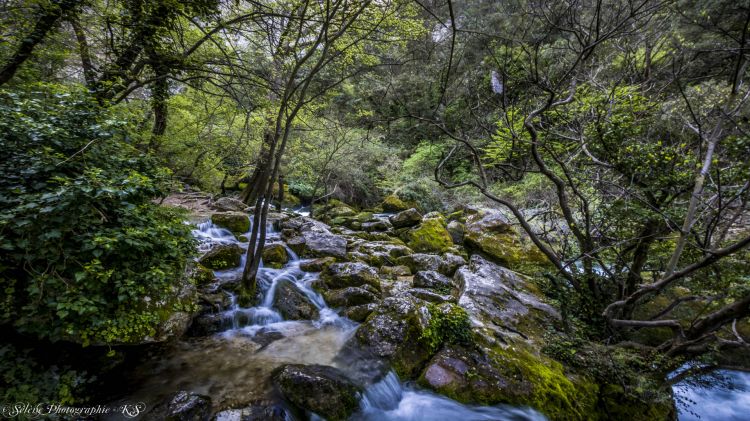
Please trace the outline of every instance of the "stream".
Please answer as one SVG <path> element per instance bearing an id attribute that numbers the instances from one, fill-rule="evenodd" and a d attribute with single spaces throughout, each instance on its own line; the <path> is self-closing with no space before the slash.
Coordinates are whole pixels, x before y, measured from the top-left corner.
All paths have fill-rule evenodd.
<path id="1" fill-rule="evenodd" d="M 236 296 L 224 287 L 240 278 L 245 261 L 244 255 L 240 267 L 214 272 L 218 280 L 217 291 L 228 295 L 229 305 L 217 315 L 221 318 L 221 331 L 208 336 L 186 337 L 171 345 L 168 350 L 145 358 L 127 381 L 128 397 L 118 402 L 144 402 L 147 408 L 153 408 L 181 390 L 210 396 L 215 410 L 227 408 L 242 408 L 258 402 L 279 402 L 270 380 L 272 371 L 285 363 L 333 365 L 354 378 L 362 375 L 356 371 L 367 364 L 351 365 L 351 359 L 337 358 L 359 324 L 337 314 L 310 285 L 319 277 L 317 273 L 304 272 L 300 268 L 301 259 L 281 241 L 279 233 L 269 224 L 267 244 L 282 243 L 287 249 L 291 260 L 280 269 L 261 267 L 257 278 L 262 297 L 255 307 L 242 307 L 237 304 Z M 531 409 L 501 405 L 480 407 L 465 405 L 400 380 L 395 373 L 391 372 L 369 384 L 362 395 L 358 411 L 352 416 L 352 420 L 381 421 L 532 420 L 546 420 L 544 416 Z M 750 412 L 750 374 L 731 372 L 729 376 L 737 387 L 728 390 L 706 389 L 686 384 L 677 384 L 674 389 L 680 405 L 679 420 L 740 420 Z M 318 308 L 318 320 L 308 321 L 285 320 L 273 305 L 278 285 L 290 281 Z M 199 252 L 206 252 L 215 244 L 237 244 L 246 250 L 248 243 L 239 242 L 233 233 L 204 221 L 192 232 L 199 241 Z M 218 412 L 216 421 L 241 421 L 240 411 Z M 322 420 L 314 414 L 310 414 L 310 420 Z M 108 419 L 125 419 L 116 416 Z"/>

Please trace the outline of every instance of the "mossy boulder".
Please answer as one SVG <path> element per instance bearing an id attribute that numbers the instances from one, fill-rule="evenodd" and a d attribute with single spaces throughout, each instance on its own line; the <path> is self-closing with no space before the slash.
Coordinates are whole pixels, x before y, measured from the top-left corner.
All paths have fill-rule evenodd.
<path id="1" fill-rule="evenodd" d="M 366 304 L 350 307 L 344 311 L 344 315 L 348 318 L 356 322 L 364 322 L 367 318 L 377 307 L 377 305 L 373 303 L 369 303 L 371 304 Z"/>
<path id="2" fill-rule="evenodd" d="M 280 268 L 289 261 L 289 255 L 286 248 L 283 244 L 277 243 L 269 244 L 264 247 L 262 254 L 262 258 L 263 262 L 267 267 Z"/>
<path id="3" fill-rule="evenodd" d="M 402 378 L 414 378 L 419 374 L 423 366 L 431 357 L 433 350 L 427 346 L 422 338 L 424 332 L 429 326 L 431 316 L 427 305 L 407 294 L 402 294 L 397 296 L 386 298 L 380 304 L 357 330 L 355 338 L 359 345 L 375 357 L 385 359 Z"/>
<path id="4" fill-rule="evenodd" d="M 320 272 L 324 270 L 329 265 L 336 262 L 336 258 L 330 257 L 325 257 L 304 261 L 300 263 L 300 269 L 307 272 Z"/>
<path id="5" fill-rule="evenodd" d="M 424 219 L 420 225 L 409 230 L 404 235 L 404 239 L 409 247 L 417 252 L 430 252 L 439 253 L 449 250 L 453 245 L 453 241 L 443 222 L 440 218 L 431 218 L 429 219 Z"/>
<path id="6" fill-rule="evenodd" d="M 279 367 L 273 374 L 273 381 L 276 387 L 290 403 L 301 409 L 312 412 L 332 421 L 347 420 L 359 406 L 359 399 L 360 389 L 344 376 L 343 372 L 333 367 L 318 365 L 309 365 L 290 364 Z"/>
<path id="7" fill-rule="evenodd" d="M 200 287 L 208 285 L 215 281 L 215 276 L 212 270 L 200 264 L 196 264 L 193 272 L 192 279 L 195 281 L 196 285 Z"/>
<path id="8" fill-rule="evenodd" d="M 403 256 L 396 259 L 396 264 L 406 266 L 414 273 L 425 270 L 432 270 L 437 271 L 439 268 L 442 261 L 441 257 L 434 254 L 414 253 L 412 254 Z"/>
<path id="9" fill-rule="evenodd" d="M 410 208 L 389 217 L 390 223 L 396 228 L 400 228 L 409 227 L 417 225 L 422 221 L 422 217 L 421 213 L 414 208 Z"/>
<path id="10" fill-rule="evenodd" d="M 324 285 L 330 289 L 336 289 L 357 286 L 369 285 L 380 291 L 380 281 L 376 270 L 372 267 L 363 263 L 357 262 L 345 262 L 343 263 L 333 263 L 326 268 L 321 275 L 321 279 Z"/>
<path id="11" fill-rule="evenodd" d="M 305 294 L 300 291 L 293 283 L 285 281 L 278 286 L 274 296 L 273 305 L 286 320 L 313 320 L 318 318 L 319 314 L 319 310 L 308 298 Z"/>
<path id="12" fill-rule="evenodd" d="M 211 219 L 212 223 L 220 227 L 227 229 L 235 234 L 243 234 L 249 231 L 250 227 L 250 221 L 248 215 L 243 212 L 222 212 L 218 213 L 211 214 Z"/>
<path id="13" fill-rule="evenodd" d="M 218 270 L 223 270 L 238 267 L 240 264 L 243 251 L 237 244 L 220 244 L 213 247 L 212 249 L 199 259 L 199 264 L 209 269 Z"/>
<path id="14" fill-rule="evenodd" d="M 401 199 L 394 195 L 390 195 L 385 197 L 381 205 L 384 212 L 398 212 L 403 211 L 409 208 L 409 206 L 401 200 Z"/>
<path id="15" fill-rule="evenodd" d="M 375 294 L 363 288 L 357 287 L 348 287 L 339 289 L 325 291 L 323 294 L 324 299 L 329 306 L 336 307 L 349 307 L 372 303 L 376 301 L 378 298 Z"/>
<path id="16" fill-rule="evenodd" d="M 452 280 L 446 276 L 436 271 L 419 271 L 414 276 L 412 282 L 413 286 L 417 288 L 422 288 L 433 289 L 442 294 L 449 294 L 454 290 L 454 286 Z"/>
<path id="17" fill-rule="evenodd" d="M 465 225 L 459 221 L 453 220 L 448 223 L 446 228 L 450 235 L 455 245 L 456 244 L 463 244 L 465 231 Z"/>

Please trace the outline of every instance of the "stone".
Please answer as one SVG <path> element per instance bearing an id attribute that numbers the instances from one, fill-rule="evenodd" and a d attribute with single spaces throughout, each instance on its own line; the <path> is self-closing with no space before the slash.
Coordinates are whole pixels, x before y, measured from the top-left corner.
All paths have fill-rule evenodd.
<path id="1" fill-rule="evenodd" d="M 273 383 L 288 401 L 299 408 L 312 412 L 331 421 L 347 420 L 357 409 L 359 404 L 360 389 L 344 376 L 343 372 L 333 367 L 318 365 L 309 365 L 289 364 L 280 367 L 273 375 Z"/>
<path id="2" fill-rule="evenodd" d="M 548 265 L 546 258 L 536 246 L 522 237 L 511 224 L 508 218 L 499 211 L 490 209 L 480 209 L 468 216 L 465 224 L 464 245 L 470 250 L 481 253 L 495 262 L 507 267 L 514 269 L 530 265 Z"/>
<path id="3" fill-rule="evenodd" d="M 446 276 L 452 277 L 455 273 L 458 268 L 463 266 L 467 263 L 463 256 L 451 253 L 444 254 L 440 263 L 438 267 L 438 272 Z"/>
<path id="4" fill-rule="evenodd" d="M 264 265 L 268 267 L 280 268 L 289 261 L 289 256 L 286 248 L 283 244 L 279 243 L 274 243 L 272 244 L 267 244 L 264 248 L 262 254 L 262 260 Z"/>
<path id="5" fill-rule="evenodd" d="M 409 247 L 416 252 L 435 252 L 439 253 L 448 250 L 453 244 L 453 240 L 440 219 L 436 218 L 424 219 L 420 225 L 411 229 L 404 234 L 404 239 Z"/>
<path id="6" fill-rule="evenodd" d="M 319 310 L 308 298 L 305 294 L 300 291 L 292 282 L 284 281 L 278 285 L 274 296 L 273 307 L 276 308 L 285 320 L 316 320 L 319 316 Z"/>
<path id="7" fill-rule="evenodd" d="M 452 280 L 446 276 L 436 271 L 419 271 L 414 276 L 412 282 L 413 286 L 417 288 L 424 288 L 433 289 L 444 294 L 450 293 L 454 287 Z"/>
<path id="8" fill-rule="evenodd" d="M 281 404 L 270 402 L 260 402 L 241 409 L 233 409 L 221 411 L 214 416 L 213 421 L 287 421 L 295 418 L 292 413 Z"/>
<path id="9" fill-rule="evenodd" d="M 551 306 L 543 301 L 541 294 L 535 287 L 516 273 L 489 261 L 478 255 L 474 255 L 467 266 L 459 268 L 453 278 L 460 290 L 459 305 L 468 312 L 478 330 L 489 338 L 501 337 L 506 342 L 518 341 L 525 342 L 535 337 L 540 337 L 546 327 L 555 325 L 560 318 L 559 313 Z"/>
<path id="10" fill-rule="evenodd" d="M 224 270 L 237 267 L 240 265 L 241 257 L 244 252 L 237 244 L 219 244 L 215 246 L 198 260 L 201 265 L 209 269 L 218 270 Z"/>
<path id="11" fill-rule="evenodd" d="M 216 278 L 213 271 L 200 264 L 197 264 L 194 269 L 192 277 L 195 281 L 197 286 L 204 287 L 214 282 Z"/>
<path id="12" fill-rule="evenodd" d="M 406 292 L 418 299 L 428 302 L 436 304 L 449 303 L 456 303 L 458 299 L 454 296 L 449 294 L 440 294 L 436 291 L 427 289 L 419 288 L 414 288 L 406 290 Z"/>
<path id="13" fill-rule="evenodd" d="M 437 271 L 439 268 L 442 261 L 440 256 L 432 254 L 414 253 L 414 254 L 403 256 L 396 259 L 396 264 L 408 267 L 413 274 L 419 271 L 430 270 Z"/>
<path id="14" fill-rule="evenodd" d="M 155 338 L 155 340 L 159 342 L 177 338 L 183 336 L 190 326 L 192 318 L 190 313 L 183 311 L 177 311 L 172 313 L 164 320 L 159 324 Z"/>
<path id="15" fill-rule="evenodd" d="M 400 199 L 394 195 L 390 195 L 385 197 L 381 205 L 384 212 L 399 212 L 408 209 L 408 206 Z"/>
<path id="16" fill-rule="evenodd" d="M 212 223 L 220 227 L 225 228 L 235 234 L 243 234 L 249 231 L 250 227 L 250 220 L 247 214 L 243 212 L 222 212 L 218 213 L 211 214 L 211 219 Z"/>
<path id="17" fill-rule="evenodd" d="M 349 287 L 345 288 L 330 290 L 324 292 L 323 296 L 327 304 L 332 307 L 348 307 L 371 303 L 377 300 L 377 296 L 371 292 L 359 287 Z"/>
<path id="18" fill-rule="evenodd" d="M 211 206 L 218 211 L 227 212 L 227 211 L 244 212 L 248 209 L 248 206 L 240 200 L 232 197 L 221 197 L 215 201 Z"/>
<path id="19" fill-rule="evenodd" d="M 372 267 L 363 263 L 357 262 L 346 262 L 344 263 L 334 263 L 328 266 L 325 271 L 321 274 L 321 278 L 327 288 L 332 289 L 344 288 L 354 286 L 370 285 L 380 291 L 380 281 L 376 270 Z"/>
<path id="20" fill-rule="evenodd" d="M 431 350 L 420 341 L 422 334 L 429 325 L 430 314 L 426 305 L 419 304 L 415 298 L 407 294 L 402 294 L 397 296 L 385 298 L 380 304 L 357 330 L 355 338 L 359 345 L 374 356 L 387 360 L 398 374 L 404 378 L 412 378 L 419 373 L 422 366 L 431 356 Z"/>
<path id="21" fill-rule="evenodd" d="M 225 330 L 231 326 L 231 321 L 227 319 L 220 313 L 208 313 L 197 316 L 193 319 L 187 335 L 197 337 L 208 336 Z"/>
<path id="22" fill-rule="evenodd" d="M 211 402 L 210 397 L 185 391 L 180 391 L 171 399 L 167 407 L 166 421 L 203 421 L 209 417 L 211 410 Z"/>
<path id="23" fill-rule="evenodd" d="M 332 257 L 324 257 L 320 258 L 314 259 L 308 261 L 304 261 L 300 262 L 300 269 L 307 272 L 321 272 L 329 265 L 336 262 L 336 259 Z"/>
<path id="24" fill-rule="evenodd" d="M 301 255 L 304 257 L 323 257 L 330 256 L 340 258 L 344 258 L 346 254 L 347 241 L 341 236 L 329 233 L 307 231 L 303 233 L 304 240 Z"/>
<path id="25" fill-rule="evenodd" d="M 465 229 L 465 225 L 458 221 L 454 220 L 449 222 L 446 228 L 450 235 L 454 244 L 463 244 L 464 238 Z"/>
<path id="26" fill-rule="evenodd" d="M 384 220 L 377 220 L 375 221 L 362 223 L 361 226 L 362 230 L 369 232 L 381 232 L 389 230 L 392 226 L 388 221 Z"/>
<path id="27" fill-rule="evenodd" d="M 389 217 L 390 222 L 394 228 L 400 228 L 411 227 L 419 224 L 422 220 L 422 216 L 415 208 L 410 208 Z"/>
<path id="28" fill-rule="evenodd" d="M 344 315 L 351 320 L 358 322 L 364 322 L 371 313 L 377 308 L 377 304 L 371 303 L 350 307 L 344 311 Z"/>

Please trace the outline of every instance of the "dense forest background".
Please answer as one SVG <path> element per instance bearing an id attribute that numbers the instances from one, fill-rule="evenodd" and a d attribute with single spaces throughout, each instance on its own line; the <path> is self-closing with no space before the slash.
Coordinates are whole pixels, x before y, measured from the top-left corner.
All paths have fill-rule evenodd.
<path id="1" fill-rule="evenodd" d="M 256 220 L 264 219 L 275 199 L 284 207 L 319 206 L 336 199 L 362 209 L 378 207 L 385 199 L 448 215 L 469 205 L 502 209 L 534 250 L 533 257 L 508 265 L 533 277 L 565 316 L 564 336 L 546 351 L 567 364 L 592 367 L 603 378 L 617 372 L 636 394 L 658 387 L 641 379 L 659 377 L 692 360 L 708 366 L 746 366 L 750 334 L 750 213 L 750 115 L 748 77 L 750 6 L 747 1 L 569 0 L 539 1 L 275 0 L 14 0 L 0 2 L 0 250 L 0 325 L 16 343 L 0 345 L 4 401 L 56 399 L 74 403 L 93 373 L 49 364 L 32 351 L 38 341 L 97 348 L 104 366 L 114 359 L 110 346 L 133 343 L 153 334 L 167 310 L 192 307 L 175 292 L 174 279 L 182 276 L 196 249 L 181 211 L 157 205 L 169 192 L 190 189 L 238 197 L 254 208 Z M 246 287 L 251 288 L 262 247 L 247 252 Z M 598 357 L 609 345 L 620 349 L 617 359 Z M 254 225 L 253 240 L 266 238 L 264 224 Z"/>

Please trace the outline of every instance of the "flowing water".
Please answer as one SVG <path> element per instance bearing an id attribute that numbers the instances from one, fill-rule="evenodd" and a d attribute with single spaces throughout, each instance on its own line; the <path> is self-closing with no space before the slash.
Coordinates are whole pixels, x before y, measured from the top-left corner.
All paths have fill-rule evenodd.
<path id="1" fill-rule="evenodd" d="M 733 421 L 745 421 L 750 420 L 750 373 L 746 372 L 730 370 L 719 370 L 709 374 L 677 383 L 673 387 L 674 394 L 678 403 L 679 421 L 703 421 L 710 420 Z"/>
<path id="2" fill-rule="evenodd" d="M 242 308 L 227 287 L 239 279 L 245 262 L 244 255 L 240 267 L 214 272 L 218 281 L 216 289 L 229 295 L 229 304 L 220 314 L 222 330 L 215 334 L 203 337 L 182 339 L 163 351 L 144 360 L 130 376 L 127 397 L 120 402 L 144 402 L 150 409 L 181 390 L 210 395 L 215 409 L 240 408 L 254 402 L 278 398 L 274 393 L 270 379 L 273 369 L 288 363 L 332 365 L 354 376 L 357 369 L 337 357 L 356 330 L 357 323 L 338 315 L 311 286 L 319 274 L 305 272 L 300 269 L 301 261 L 293 251 L 287 248 L 291 260 L 281 269 L 260 267 L 257 284 L 263 294 L 258 305 Z M 499 405 L 488 407 L 468 406 L 400 381 L 393 372 L 367 387 L 361 399 L 359 411 L 352 416 L 352 420 L 379 421 L 543 420 L 544 416 L 531 409 Z M 702 389 L 693 385 L 679 384 L 674 388 L 677 397 L 696 405 L 680 405 L 680 420 L 717 419 L 714 415 L 721 414 L 721 420 L 745 420 L 750 412 L 750 375 L 742 373 L 732 375 L 739 388 L 721 391 L 715 387 Z M 311 321 L 285 321 L 273 305 L 277 287 L 284 282 L 292 282 L 319 310 L 319 319 Z M 239 242 L 233 234 L 204 221 L 192 232 L 199 241 L 199 251 L 204 252 L 216 244 L 234 243 L 246 250 L 248 244 Z M 267 243 L 281 242 L 279 234 L 269 224 Z M 724 405 L 730 400 L 736 405 Z"/>

